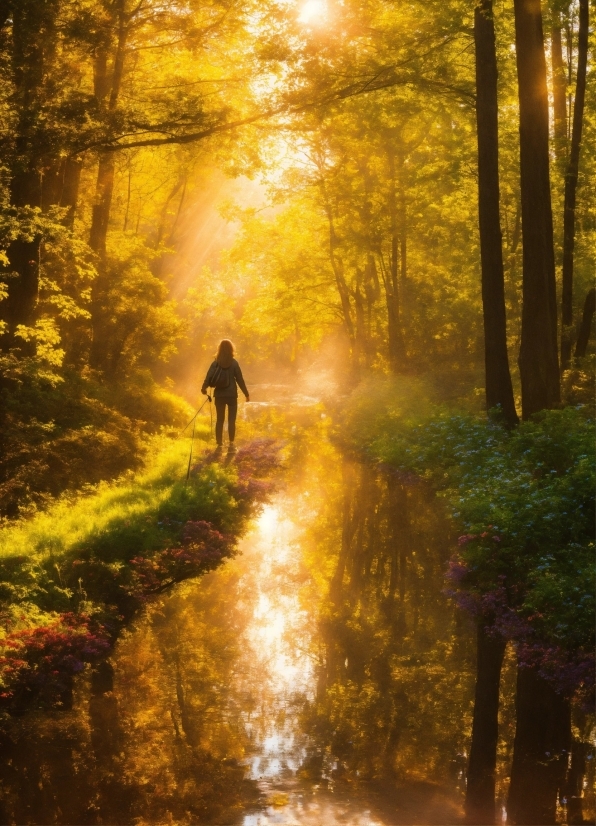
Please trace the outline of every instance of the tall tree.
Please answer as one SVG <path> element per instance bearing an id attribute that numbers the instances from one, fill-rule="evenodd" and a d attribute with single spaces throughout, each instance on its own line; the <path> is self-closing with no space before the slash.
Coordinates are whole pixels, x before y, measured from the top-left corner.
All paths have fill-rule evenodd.
<path id="1" fill-rule="evenodd" d="M 540 0 L 514 0 L 516 52 L 519 104 L 520 171 L 523 247 L 523 299 L 520 355 L 519 359 L 522 389 L 522 413 L 524 420 L 542 409 L 555 407 L 560 401 L 560 384 L 557 339 L 557 318 L 555 266 L 549 160 L 549 110 L 542 16 Z"/>
<path id="2" fill-rule="evenodd" d="M 502 236 L 500 222 L 500 200 L 498 138 L 497 61 L 492 0 L 482 0 L 475 6 L 474 25 L 476 80 L 476 110 L 478 153 L 478 194 L 485 352 L 485 380 L 487 409 L 500 406 L 507 423 L 512 426 L 518 422 L 508 361 Z M 472 824 L 493 824 L 495 820 L 495 774 L 498 733 L 498 717 L 500 676 L 505 646 L 504 641 L 491 637 L 484 619 L 479 618 L 477 633 L 477 666 L 474 713 L 466 795 L 466 822 Z"/>
<path id="3" fill-rule="evenodd" d="M 394 146 L 389 143 L 387 150 L 389 173 L 389 194 L 388 201 L 390 217 L 391 246 L 390 257 L 390 268 L 388 276 L 384 278 L 388 319 L 388 348 L 390 365 L 394 372 L 399 372 L 404 367 L 406 358 L 406 351 L 404 339 L 401 327 L 400 310 L 400 289 L 397 272 L 401 272 L 403 287 L 406 264 L 406 260 L 405 213 L 404 198 L 403 173 L 404 161 L 403 152 L 398 154 L 398 163 L 400 170 L 400 209 L 398 205 L 396 171 L 396 155 Z"/>
<path id="4" fill-rule="evenodd" d="M 108 285 L 105 271 L 106 245 L 114 187 L 115 167 L 115 152 L 101 152 L 99 157 L 95 197 L 92 210 L 89 244 L 100 259 L 99 277 L 93 283 L 91 304 L 92 336 L 89 360 L 92 368 L 105 369 L 107 356 L 106 328 L 109 322 L 102 310 L 102 298 Z M 98 109 L 108 121 L 114 117 L 117 109 L 124 73 L 127 43 L 132 20 L 141 8 L 142 3 L 132 12 L 127 13 L 125 0 L 117 0 L 112 9 L 108 4 L 107 29 L 95 56 L 93 69 L 94 81 L 94 92 Z M 110 52 L 112 57 L 111 73 L 108 67 Z"/>
<path id="5" fill-rule="evenodd" d="M 24 0 L 12 5 L 11 49 L 12 87 L 13 104 L 17 112 L 10 163 L 10 202 L 17 210 L 26 207 L 41 208 L 45 165 L 49 165 L 47 135 L 44 125 L 48 80 L 55 48 L 56 32 L 55 21 L 60 0 L 53 0 L 42 5 L 35 0 Z M 3 347 L 8 348 L 15 345 L 14 335 L 19 325 L 30 325 L 33 319 L 39 284 L 39 249 L 41 238 L 38 233 L 33 232 L 14 239 L 7 250 L 9 267 L 13 274 L 9 280 L 8 298 L 4 310 L 7 322 L 7 335 L 3 336 Z"/>
<path id="6" fill-rule="evenodd" d="M 565 177 L 562 284 L 561 341 L 561 369 L 566 369 L 570 365 L 572 346 L 573 300 L 573 283 L 576 201 L 580 152 L 584 115 L 588 49 L 589 15 L 589 0 L 579 0 L 579 24 L 577 54 L 577 76 L 569 157 Z"/>
<path id="7" fill-rule="evenodd" d="M 475 9 L 474 32 L 476 63 L 476 109 L 478 152 L 478 193 L 484 327 L 485 337 L 485 376 L 487 409 L 500 406 L 508 425 L 515 425 L 518 420 L 514 399 L 508 359 L 502 238 L 500 222 L 500 203 L 498 133 L 497 66 L 492 0 L 481 0 Z"/>
<path id="8" fill-rule="evenodd" d="M 554 145 L 557 162 L 564 163 L 567 153 L 567 86 L 565 66 L 562 49 L 561 12 L 557 9 L 553 9 L 551 25 L 551 59 L 553 94 L 554 134 Z"/>
<path id="9" fill-rule="evenodd" d="M 522 414 L 526 419 L 536 412 L 556 406 L 560 401 L 560 382 L 558 358 L 555 270 L 549 160 L 549 114 L 541 0 L 514 0 L 520 129 L 520 168 L 523 246 L 523 295 L 520 367 L 522 386 Z M 560 718 L 567 715 L 568 703 L 560 698 L 534 667 L 520 662 L 516 697 L 517 723 L 512 771 L 507 807 L 509 821 L 514 824 L 554 824 L 558 783 L 553 782 L 565 739 L 565 725 Z"/>
<path id="10" fill-rule="evenodd" d="M 585 357 L 591 330 L 592 322 L 596 308 L 596 293 L 595 288 L 591 288 L 585 298 L 581 322 L 574 354 L 576 358 L 580 358 Z"/>
<path id="11" fill-rule="evenodd" d="M 497 61 L 492 0 L 482 0 L 475 6 L 474 21 L 477 138 L 478 142 L 478 195 L 484 328 L 486 408 L 500 407 L 508 425 L 513 426 L 518 422 L 508 361 L 502 236 L 500 222 L 500 199 L 498 137 Z M 478 619 L 475 702 L 466 791 L 466 822 L 470 824 L 495 824 L 495 774 L 497 751 L 500 676 L 505 647 L 504 641 L 491 636 L 485 618 Z"/>

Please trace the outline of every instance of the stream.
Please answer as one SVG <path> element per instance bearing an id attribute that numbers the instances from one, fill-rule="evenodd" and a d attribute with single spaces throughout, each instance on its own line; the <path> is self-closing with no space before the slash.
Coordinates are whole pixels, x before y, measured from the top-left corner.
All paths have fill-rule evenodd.
<path id="1" fill-rule="evenodd" d="M 328 688 L 334 689 L 328 645 L 319 626 L 321 603 L 310 603 L 313 590 L 301 557 L 312 541 L 311 530 L 318 514 L 311 506 L 312 494 L 306 488 L 297 495 L 280 495 L 264 509 L 253 531 L 243 542 L 241 587 L 252 595 L 251 609 L 243 633 L 243 647 L 252 666 L 240 674 L 254 703 L 252 712 L 244 714 L 245 724 L 251 733 L 251 753 L 246 763 L 249 777 L 258 783 L 266 808 L 242 815 L 242 826 L 263 826 L 267 824 L 373 826 L 397 823 L 448 823 L 459 822 L 461 769 L 451 774 L 452 784 L 439 785 L 428 779 L 400 783 L 391 796 L 382 788 L 371 790 L 357 780 L 371 772 L 368 765 L 376 760 L 375 745 L 382 749 L 392 734 L 383 730 L 383 721 L 370 719 L 370 712 L 383 714 L 383 697 L 373 698 L 381 706 L 358 708 L 358 677 L 354 674 L 350 681 L 350 654 L 354 660 L 353 669 L 374 680 L 366 664 L 356 662 L 363 656 L 357 641 L 344 647 L 340 639 L 333 642 L 346 654 L 337 683 L 352 690 L 345 708 L 335 709 L 331 716 L 348 716 L 324 744 L 318 741 L 309 716 Z M 342 726 L 351 729 L 355 722 L 354 735 L 362 739 L 363 750 L 356 748 L 350 753 L 354 738 L 341 746 L 342 757 L 333 748 L 333 740 L 342 741 Z M 373 731 L 356 730 L 371 720 Z M 377 728 L 380 735 L 377 745 L 374 740 Z M 355 715 L 350 720 L 351 704 Z"/>
<path id="2" fill-rule="evenodd" d="M 113 659 L 113 684 L 80 680 L 72 712 L 34 717 L 16 724 L 11 758 L 3 770 L 8 793 L 21 801 L 18 823 L 111 824 L 235 824 L 241 826 L 375 826 L 461 823 L 473 695 L 473 628 L 445 593 L 444 575 L 454 543 L 440 502 L 428 488 L 343 455 L 330 436 L 330 420 L 308 394 L 283 405 L 262 403 L 245 408 L 245 413 L 284 441 L 285 467 L 280 484 L 241 541 L 238 554 L 219 569 L 155 601 L 119 640 Z M 512 672 L 505 666 L 502 729 L 513 726 Z M 499 795 L 503 800 L 507 747 L 499 745 Z M 283 389 L 273 389 L 272 396 L 279 403 Z"/>
<path id="3" fill-rule="evenodd" d="M 257 799 L 227 818 L 244 826 L 298 826 L 388 826 L 392 824 L 444 824 L 461 822 L 467 740 L 471 719 L 473 684 L 471 630 L 444 594 L 444 575 L 450 552 L 448 526 L 433 495 L 421 485 L 403 486 L 396 477 L 343 457 L 328 439 L 324 414 L 317 413 L 290 448 L 288 477 L 241 543 L 239 557 L 194 587 L 209 594 L 207 600 L 229 601 L 232 586 L 238 618 L 234 643 L 235 656 L 217 713 L 220 725 L 242 733 L 242 747 L 233 759 L 245 770 L 244 782 L 256 785 Z M 294 410 L 295 418 L 308 417 L 312 400 L 304 396 Z M 229 623 L 225 608 L 215 608 L 211 614 Z M 205 727 L 206 748 L 214 747 Z"/>

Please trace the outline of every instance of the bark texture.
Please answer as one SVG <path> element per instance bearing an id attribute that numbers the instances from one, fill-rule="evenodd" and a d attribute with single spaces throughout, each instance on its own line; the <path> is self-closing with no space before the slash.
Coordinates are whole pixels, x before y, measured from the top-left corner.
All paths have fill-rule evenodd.
<path id="1" fill-rule="evenodd" d="M 389 179 L 390 186 L 389 195 L 389 204 L 391 227 L 391 252 L 389 272 L 385 278 L 384 282 L 388 319 L 388 347 L 389 363 L 393 372 L 398 373 L 404 366 L 406 358 L 406 352 L 405 343 L 401 327 L 400 310 L 400 294 L 398 280 L 399 269 L 405 266 L 402 259 L 405 254 L 405 239 L 399 237 L 406 232 L 402 225 L 400 233 L 398 227 L 399 223 L 396 172 L 395 153 L 389 148 L 388 153 Z"/>
<path id="2" fill-rule="evenodd" d="M 560 401 L 560 385 L 557 336 L 557 316 L 552 212 L 550 185 L 549 152 L 549 117 L 545 54 L 540 0 L 514 0 L 516 49 L 520 119 L 520 169 L 523 247 L 523 298 L 520 361 L 522 392 L 522 415 L 525 420 L 535 412 L 557 406 Z"/>
<path id="3" fill-rule="evenodd" d="M 551 42 L 551 63 L 553 87 L 554 133 L 555 154 L 558 162 L 564 162 L 567 154 L 567 111 L 566 88 L 566 75 L 562 47 L 561 16 L 559 10 L 553 10 L 552 15 Z"/>
<path id="4" fill-rule="evenodd" d="M 497 69 L 492 0 L 482 0 L 475 8 L 474 32 L 476 60 L 476 106 L 478 151 L 479 219 L 485 351 L 486 409 L 500 407 L 508 425 L 515 425 L 518 421 L 514 400 L 507 350 L 506 318 L 503 259 L 499 206 L 500 196 L 498 158 L 498 128 Z"/>
<path id="5" fill-rule="evenodd" d="M 589 20 L 589 0 L 579 0 L 579 24 L 577 58 L 577 77 L 569 158 L 565 178 L 563 247 L 562 292 L 561 369 L 565 369 L 570 365 L 572 348 L 574 248 L 575 244 L 575 218 L 580 154 L 584 115 L 587 67 Z"/>
<path id="6" fill-rule="evenodd" d="M 105 306 L 105 297 L 110 285 L 106 266 L 107 240 L 114 187 L 115 169 L 115 153 L 107 152 L 100 155 L 89 239 L 89 245 L 97 254 L 100 260 L 97 276 L 93 283 L 91 301 L 92 337 L 89 360 L 90 366 L 95 369 L 106 372 L 113 368 L 119 357 L 109 353 L 109 332 L 110 318 Z M 110 118 L 117 109 L 124 71 L 127 41 L 132 17 L 136 13 L 127 14 L 125 0 L 118 0 L 114 7 L 113 22 L 117 37 L 113 52 L 111 73 L 108 69 L 108 49 L 102 48 L 96 53 L 94 64 L 94 92 L 100 110 Z"/>
<path id="7" fill-rule="evenodd" d="M 593 287 L 586 296 L 584 304 L 582 318 L 574 355 L 577 358 L 585 357 L 590 337 L 593 319 L 596 308 L 596 291 Z"/>

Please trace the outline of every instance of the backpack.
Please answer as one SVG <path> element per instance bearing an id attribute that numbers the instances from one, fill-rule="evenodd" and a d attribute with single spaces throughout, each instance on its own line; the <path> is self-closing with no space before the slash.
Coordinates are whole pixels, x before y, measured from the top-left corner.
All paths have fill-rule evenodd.
<path id="1" fill-rule="evenodd" d="M 229 387 L 230 381 L 229 368 L 223 368 L 215 361 L 215 369 L 208 385 L 216 389 L 225 389 Z"/>

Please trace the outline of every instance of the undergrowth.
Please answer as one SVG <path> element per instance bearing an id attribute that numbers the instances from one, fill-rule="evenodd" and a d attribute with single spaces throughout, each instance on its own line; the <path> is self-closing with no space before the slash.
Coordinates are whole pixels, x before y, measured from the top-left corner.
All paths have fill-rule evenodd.
<path id="1" fill-rule="evenodd" d="M 102 483 L 78 498 L 63 497 L 44 512 L 0 530 L 0 591 L 2 631 L 0 635 L 0 708 L 11 714 L 20 714 L 32 706 L 68 708 L 72 701 L 73 679 L 77 673 L 108 654 L 122 630 L 148 601 L 179 583 L 212 570 L 235 552 L 236 542 L 256 508 L 269 496 L 271 475 L 278 465 L 278 448 L 272 439 L 252 440 L 239 449 L 233 464 L 214 463 L 209 451 L 199 450 L 188 481 L 186 475 L 190 439 L 162 440 L 153 444 L 154 455 L 145 470 L 114 483 Z"/>
<path id="2" fill-rule="evenodd" d="M 437 408 L 432 411 L 423 395 L 399 380 L 383 385 L 381 399 L 357 391 L 337 429 L 337 438 L 353 450 L 396 471 L 405 482 L 418 478 L 426 479 L 447 502 L 460 537 L 447 576 L 449 593 L 466 609 L 493 625 L 495 631 L 517 642 L 520 661 L 533 664 L 561 690 L 588 699 L 594 683 L 594 489 L 596 478 L 594 455 L 594 419 L 589 405 L 580 405 L 542 412 L 510 432 L 501 425 L 498 417 Z"/>
<path id="3" fill-rule="evenodd" d="M 191 414 L 191 408 L 185 401 L 157 385 L 150 376 L 138 375 L 124 385 L 108 385 L 66 369 L 63 381 L 34 380 L 27 376 L 4 382 L 0 389 L 0 518 L 13 519 L 46 507 L 64 492 L 76 492 L 86 485 L 116 478 L 127 470 L 137 470 L 143 466 L 148 444 L 155 434 L 172 433 L 180 429 Z"/>

